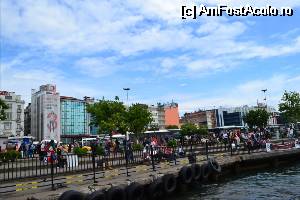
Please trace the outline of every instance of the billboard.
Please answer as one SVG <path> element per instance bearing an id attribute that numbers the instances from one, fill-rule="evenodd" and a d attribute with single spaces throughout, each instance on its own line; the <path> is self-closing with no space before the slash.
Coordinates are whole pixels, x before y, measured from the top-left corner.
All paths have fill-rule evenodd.
<path id="1" fill-rule="evenodd" d="M 60 99 L 59 94 L 46 94 L 44 100 L 44 108 L 43 112 L 44 120 L 44 128 L 43 126 L 44 134 L 44 139 L 49 140 L 53 140 L 60 141 Z"/>

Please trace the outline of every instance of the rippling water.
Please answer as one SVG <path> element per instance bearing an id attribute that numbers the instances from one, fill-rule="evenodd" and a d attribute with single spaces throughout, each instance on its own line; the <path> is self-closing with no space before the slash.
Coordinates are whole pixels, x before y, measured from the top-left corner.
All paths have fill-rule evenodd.
<path id="1" fill-rule="evenodd" d="M 236 177 L 233 179 L 228 178 L 223 182 L 216 184 L 211 184 L 200 187 L 197 186 L 193 189 L 186 192 L 180 194 L 172 198 L 172 200 L 196 200 L 201 199 L 210 200 L 222 200 L 226 199 L 231 200 L 260 200 L 264 199 L 269 200 L 300 200 L 300 164 L 290 167 L 269 171 L 259 172 L 255 174 L 246 174 L 241 177 Z"/>

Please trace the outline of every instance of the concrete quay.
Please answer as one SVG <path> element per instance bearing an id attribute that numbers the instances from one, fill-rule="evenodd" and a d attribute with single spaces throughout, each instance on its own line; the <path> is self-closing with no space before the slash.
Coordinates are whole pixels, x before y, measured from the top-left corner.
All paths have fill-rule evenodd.
<path id="1" fill-rule="evenodd" d="M 65 179 L 70 181 L 61 188 L 58 188 L 53 191 L 47 187 L 41 187 L 35 186 L 34 188 L 30 188 L 0 195 L 0 199 L 11 199 L 22 200 L 34 198 L 44 200 L 50 200 L 58 199 L 65 191 L 74 190 L 81 192 L 85 194 L 89 194 L 95 191 L 103 190 L 106 191 L 113 187 L 119 186 L 126 187 L 132 183 L 138 183 L 146 187 L 150 185 L 156 180 L 160 179 L 166 175 L 174 175 L 179 182 L 180 170 L 185 166 L 190 166 L 188 159 L 184 158 L 182 159 L 178 159 L 176 165 L 173 161 L 172 163 L 164 162 L 160 163 L 155 166 L 155 171 L 153 171 L 151 165 L 141 165 L 131 168 L 129 171 L 130 176 L 126 176 L 126 168 L 121 168 L 109 170 L 102 172 L 97 172 L 96 179 L 97 183 L 93 183 L 93 178 L 91 174 L 84 174 L 69 176 Z M 248 171 L 255 171 L 261 169 L 269 169 L 286 164 L 292 164 L 300 161 L 300 149 L 286 149 L 284 150 L 276 150 L 269 152 L 263 152 L 248 154 L 230 156 L 230 154 L 211 154 L 210 157 L 212 157 L 218 162 L 222 169 L 221 173 L 211 173 L 208 180 L 217 181 L 223 177 L 234 174 L 242 173 Z M 197 156 L 197 164 L 202 165 L 207 162 L 205 156 Z M 55 184 L 57 185 L 61 184 L 60 180 L 55 180 Z M 87 181 L 79 178 L 84 176 Z M 26 183 L 18 183 L 21 185 L 26 185 Z"/>

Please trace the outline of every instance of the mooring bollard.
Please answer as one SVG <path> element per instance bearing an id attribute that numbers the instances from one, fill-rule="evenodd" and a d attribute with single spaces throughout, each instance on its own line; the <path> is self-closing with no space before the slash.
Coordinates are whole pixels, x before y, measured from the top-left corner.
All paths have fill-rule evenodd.
<path id="1" fill-rule="evenodd" d="M 155 171 L 154 157 L 153 154 L 153 147 L 151 144 L 150 148 L 151 152 L 151 159 L 153 171 Z"/>

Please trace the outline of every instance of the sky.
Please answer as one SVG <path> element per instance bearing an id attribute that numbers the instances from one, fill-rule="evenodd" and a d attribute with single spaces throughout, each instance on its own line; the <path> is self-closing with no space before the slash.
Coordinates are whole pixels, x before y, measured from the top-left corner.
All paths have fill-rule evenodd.
<path id="1" fill-rule="evenodd" d="M 61 95 L 79 98 L 89 96 L 98 99 L 113 99 L 116 95 L 126 102 L 126 94 L 123 88 L 129 88 L 129 103 L 137 102 L 151 104 L 159 102 L 178 102 L 181 114 L 201 109 L 224 106 L 256 105 L 257 100 L 261 101 L 264 97 L 261 89 L 267 89 L 267 104 L 277 107 L 284 91 L 300 91 L 300 0 L 254 0 L 250 1 L 220 0 L 204 0 L 200 1 L 184 0 L 37 0 L 1 0 L 0 4 L 1 78 L 1 90 L 13 91 L 22 96 L 26 103 L 30 103 L 31 89 L 38 89 L 40 85 L 49 83 L 56 84 Z M 223 5 L 232 6 L 263 6 L 270 5 L 278 8 L 290 6 L 294 9 L 294 15 L 287 17 L 231 17 L 227 16 L 217 17 L 201 17 L 185 20 L 181 19 L 181 5 L 200 5 L 200 3 L 209 6 Z"/>

